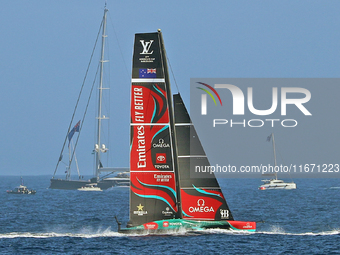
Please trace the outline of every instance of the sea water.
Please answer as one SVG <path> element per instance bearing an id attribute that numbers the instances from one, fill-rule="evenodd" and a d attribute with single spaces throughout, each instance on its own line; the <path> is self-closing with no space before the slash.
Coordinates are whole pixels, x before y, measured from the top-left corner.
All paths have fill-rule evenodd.
<path id="1" fill-rule="evenodd" d="M 260 179 L 218 179 L 235 220 L 265 221 L 257 224 L 257 233 L 234 232 L 225 230 L 211 230 L 197 231 L 193 233 L 182 230 L 175 233 L 159 235 L 128 235 L 117 233 L 116 215 L 124 227 L 128 220 L 129 204 L 129 188 L 123 187 L 117 187 L 101 192 L 89 192 L 48 189 L 49 183 L 49 176 L 24 176 L 25 186 L 38 190 L 36 195 L 11 195 L 6 193 L 7 189 L 12 189 L 20 184 L 20 177 L 2 176 L 0 183 L 0 254 L 152 254 L 282 254 L 340 254 L 340 179 L 296 179 L 297 190 L 267 190 L 261 191 L 257 189 L 261 183 Z"/>

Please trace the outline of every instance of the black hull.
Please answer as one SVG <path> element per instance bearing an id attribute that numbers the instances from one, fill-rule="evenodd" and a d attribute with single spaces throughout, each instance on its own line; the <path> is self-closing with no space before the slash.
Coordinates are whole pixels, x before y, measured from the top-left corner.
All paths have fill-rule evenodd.
<path id="1" fill-rule="evenodd" d="M 52 189 L 72 190 L 76 190 L 88 184 L 93 183 L 89 180 L 74 180 L 54 179 L 50 179 L 51 183 L 49 188 Z M 130 184 L 125 181 L 113 180 L 104 180 L 97 183 L 97 186 L 103 190 L 105 190 L 112 187 L 119 186 L 130 186 L 128 185 Z"/>

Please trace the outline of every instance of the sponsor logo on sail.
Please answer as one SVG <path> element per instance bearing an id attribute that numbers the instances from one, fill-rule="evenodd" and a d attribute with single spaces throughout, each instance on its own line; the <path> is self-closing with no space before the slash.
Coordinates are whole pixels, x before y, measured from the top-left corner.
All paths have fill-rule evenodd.
<path id="1" fill-rule="evenodd" d="M 134 215 L 135 214 L 139 216 L 142 216 L 146 214 L 148 214 L 146 213 L 148 212 L 143 210 L 144 206 L 140 204 L 135 207 L 137 207 L 137 211 L 134 211 Z"/>
<path id="2" fill-rule="evenodd" d="M 145 168 L 146 166 L 146 160 L 145 143 L 145 136 L 144 126 L 137 126 L 137 133 L 138 149 L 137 147 L 138 155 L 138 160 L 137 167 L 140 168 Z"/>
<path id="3" fill-rule="evenodd" d="M 143 123 L 144 121 L 144 107 L 143 92 L 143 88 L 134 86 L 133 89 L 133 118 L 135 123 Z M 138 152 L 138 159 L 137 168 L 145 168 L 146 166 L 146 157 L 145 142 L 146 144 L 145 137 L 145 133 L 144 126 L 141 125 L 136 127 L 137 131 L 137 135 L 135 135 L 137 139 L 137 147 L 136 151 Z"/>
<path id="4" fill-rule="evenodd" d="M 172 180 L 172 175 L 168 174 L 169 175 L 158 174 L 154 174 L 154 179 L 158 182 L 169 182 L 170 180 L 171 178 Z"/>
<path id="5" fill-rule="evenodd" d="M 156 153 L 156 161 L 154 167 L 157 169 L 170 169 L 170 167 L 167 163 L 167 158 L 166 153 Z M 153 143 L 152 146 L 154 148 L 170 148 L 170 144 L 165 142 L 164 139 L 160 138 L 158 141 L 158 143 Z"/>
<path id="6" fill-rule="evenodd" d="M 170 146 L 170 144 L 164 142 L 164 139 L 160 138 L 162 139 L 159 139 L 158 143 L 153 143 L 153 148 L 169 148 Z"/>
<path id="7" fill-rule="evenodd" d="M 143 57 L 139 58 L 139 61 L 142 63 L 152 63 L 156 60 L 155 59 L 154 57 L 150 57 L 151 54 L 155 51 L 151 50 L 152 43 L 153 45 L 154 40 L 147 41 L 143 40 L 140 40 L 140 42 L 142 46 L 143 49 L 141 53 L 140 51 L 140 55 L 143 55 Z"/>
<path id="8" fill-rule="evenodd" d="M 141 45 L 142 43 L 143 51 L 139 54 L 152 54 L 153 52 L 152 50 L 150 53 L 150 48 L 152 44 L 154 41 L 155 40 L 151 40 L 147 42 L 143 41 L 145 40 L 140 40 Z"/>
<path id="9" fill-rule="evenodd" d="M 166 162 L 166 153 L 156 153 L 156 163 L 159 164 L 165 164 Z"/>
<path id="10" fill-rule="evenodd" d="M 221 219 L 228 219 L 229 217 L 229 210 L 226 210 L 220 209 Z"/>
<path id="11" fill-rule="evenodd" d="M 134 116 L 134 121 L 137 122 L 144 122 L 144 117 L 143 108 L 144 110 L 143 103 L 143 88 L 141 87 L 139 88 L 135 86 L 133 89 L 134 94 L 133 92 L 134 111 L 135 109 Z"/>
<path id="12" fill-rule="evenodd" d="M 164 165 L 155 165 L 154 164 L 155 168 L 160 169 L 170 169 L 170 166 L 166 164 Z"/>
<path id="13" fill-rule="evenodd" d="M 205 200 L 203 199 L 198 199 L 197 202 L 197 206 L 193 206 L 189 207 L 189 212 L 191 213 L 198 212 L 202 213 L 207 212 L 215 212 L 213 207 L 211 205 L 210 207 L 206 205 L 205 204 Z"/>
<path id="14" fill-rule="evenodd" d="M 162 211 L 162 214 L 165 216 L 172 216 L 173 212 L 169 210 L 171 209 L 168 207 L 167 206 L 165 211 Z"/>

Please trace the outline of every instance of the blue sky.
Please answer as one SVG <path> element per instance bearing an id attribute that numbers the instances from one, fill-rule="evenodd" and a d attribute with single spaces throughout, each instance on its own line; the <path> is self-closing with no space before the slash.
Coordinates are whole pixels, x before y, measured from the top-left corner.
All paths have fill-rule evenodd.
<path id="1" fill-rule="evenodd" d="M 109 58 L 111 102 L 109 106 L 111 114 L 110 165 L 119 166 L 128 166 L 129 148 L 129 129 L 130 79 L 133 41 L 135 32 L 153 32 L 161 27 L 168 56 L 180 91 L 188 106 L 190 78 L 198 77 L 269 78 L 330 78 L 339 77 L 340 55 L 340 30 L 339 1 L 278 1 L 274 0 L 262 1 L 147 1 L 107 1 L 107 6 L 109 10 L 108 27 Z M 52 175 L 57 161 L 92 50 L 103 14 L 104 1 L 93 0 L 79 1 L 0 1 L 0 60 L 0 131 L 0 175 Z M 94 137 L 94 112 L 90 111 L 86 121 L 89 127 L 83 129 L 82 138 L 89 141 L 81 143 L 77 158 L 83 175 L 92 174 L 93 168 L 92 152 Z M 177 88 L 172 84 L 173 93 Z"/>

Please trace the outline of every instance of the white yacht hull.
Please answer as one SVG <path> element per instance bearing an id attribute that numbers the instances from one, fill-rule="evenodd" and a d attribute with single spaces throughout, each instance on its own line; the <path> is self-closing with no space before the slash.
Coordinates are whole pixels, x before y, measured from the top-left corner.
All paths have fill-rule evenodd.
<path id="1" fill-rule="evenodd" d="M 102 189 L 98 187 L 96 183 L 92 184 L 88 184 L 80 188 L 77 189 L 80 191 L 102 191 Z"/>
<path id="2" fill-rule="evenodd" d="M 103 191 L 99 188 L 93 188 L 83 187 L 78 189 L 80 191 Z"/>
<path id="3" fill-rule="evenodd" d="M 264 184 L 259 187 L 260 190 L 275 189 L 296 189 L 296 183 L 286 183 L 282 182 L 284 183 L 276 183 Z"/>

